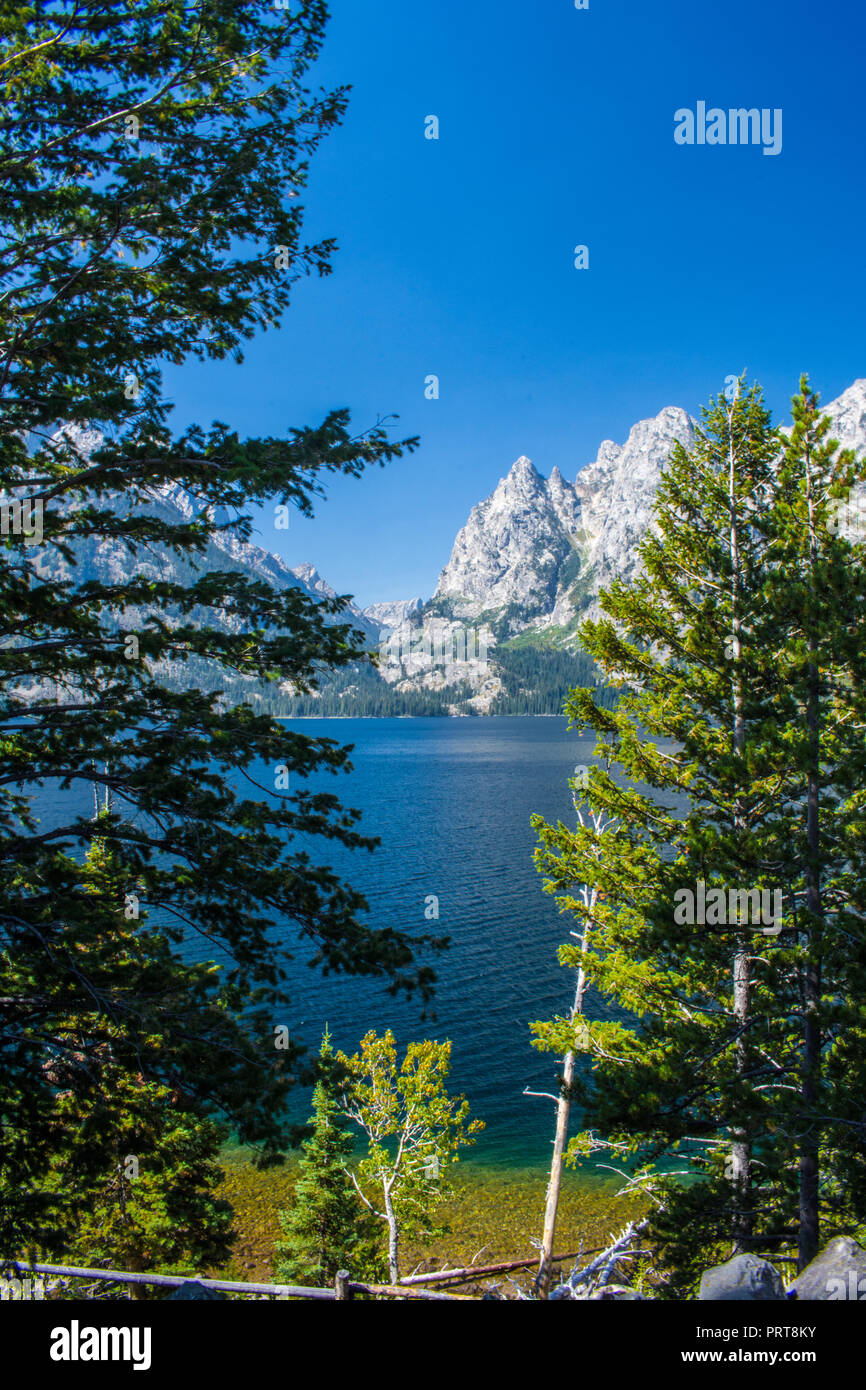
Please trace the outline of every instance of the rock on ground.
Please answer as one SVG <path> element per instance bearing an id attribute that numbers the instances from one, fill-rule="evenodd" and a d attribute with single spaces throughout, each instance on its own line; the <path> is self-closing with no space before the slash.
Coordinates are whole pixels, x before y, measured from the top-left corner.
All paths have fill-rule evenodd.
<path id="1" fill-rule="evenodd" d="M 849 1237 L 838 1237 L 830 1242 L 820 1254 L 797 1277 L 792 1286 L 792 1290 L 800 1301 L 851 1300 L 866 1300 L 866 1250 Z"/>
<path id="2" fill-rule="evenodd" d="M 741 1254 L 722 1264 L 703 1273 L 698 1297 L 700 1301 L 783 1301 L 786 1297 L 781 1276 L 774 1266 L 753 1254 Z"/>

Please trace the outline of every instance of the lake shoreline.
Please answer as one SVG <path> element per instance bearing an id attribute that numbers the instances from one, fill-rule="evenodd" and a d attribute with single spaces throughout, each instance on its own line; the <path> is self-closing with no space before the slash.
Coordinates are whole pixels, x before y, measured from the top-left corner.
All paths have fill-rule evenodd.
<path id="1" fill-rule="evenodd" d="M 535 1258 L 542 1231 L 548 1172 L 540 1167 L 492 1168 L 460 1161 L 452 1171 L 455 1194 L 439 1211 L 450 1232 L 426 1246 L 408 1242 L 403 1263 L 405 1272 L 443 1267 L 445 1261 L 456 1266 Z M 274 1243 L 281 1238 L 279 1211 L 292 1206 L 299 1159 L 294 1153 L 281 1168 L 258 1171 L 240 1150 L 224 1150 L 219 1163 L 224 1173 L 217 1195 L 230 1201 L 235 1211 L 236 1236 L 232 1258 L 220 1270 L 218 1276 L 268 1282 L 274 1280 Z M 605 1246 L 611 1234 L 644 1212 L 634 1198 L 617 1197 L 617 1180 L 568 1171 L 563 1176 L 555 1253 L 588 1252 Z"/>

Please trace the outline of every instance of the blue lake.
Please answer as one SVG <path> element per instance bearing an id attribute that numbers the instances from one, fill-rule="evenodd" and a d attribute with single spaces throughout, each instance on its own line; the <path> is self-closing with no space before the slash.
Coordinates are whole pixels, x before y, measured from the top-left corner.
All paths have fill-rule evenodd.
<path id="1" fill-rule="evenodd" d="M 577 763 L 590 763 L 593 743 L 568 733 L 565 719 L 528 717 L 305 720 L 290 724 L 300 732 L 354 744 L 352 774 L 315 783 L 363 812 L 363 832 L 382 837 L 376 852 L 346 851 L 323 842 L 315 847 L 315 861 L 329 863 L 369 899 L 371 923 L 413 931 L 433 930 L 451 936 L 451 948 L 434 962 L 439 977 L 432 1017 L 422 1018 L 422 1002 L 389 997 L 382 984 L 364 979 L 317 976 L 299 961 L 292 971 L 293 1034 L 314 1051 L 326 1022 L 337 1046 L 352 1052 L 365 1030 L 392 1028 L 399 1043 L 427 1036 L 452 1039 L 452 1091 L 464 1092 L 487 1127 L 465 1158 L 489 1165 L 544 1166 L 549 1160 L 555 1109 L 549 1100 L 523 1096 L 523 1089 L 554 1091 L 558 1061 L 532 1049 L 528 1023 L 565 1011 L 573 998 L 574 973 L 558 965 L 556 951 L 575 923 L 560 915 L 531 859 L 537 841 L 529 822 L 532 812 L 573 824 L 575 817 L 568 783 Z M 428 894 L 439 898 L 439 922 L 424 921 Z M 597 1000 L 587 1010 L 594 1018 L 606 1012 Z"/>
<path id="2" fill-rule="evenodd" d="M 359 830 L 382 839 L 376 851 L 350 850 L 320 837 L 304 843 L 313 863 L 328 865 L 368 899 L 371 925 L 451 937 L 450 950 L 430 960 L 438 974 L 436 996 L 425 1017 L 421 999 L 389 996 L 384 983 L 366 977 L 323 976 L 306 964 L 312 949 L 288 936 L 291 1006 L 284 1020 L 294 1039 L 316 1053 L 326 1023 L 337 1047 L 353 1052 L 366 1030 L 392 1028 L 400 1045 L 426 1037 L 452 1040 L 451 1091 L 466 1093 L 474 1115 L 487 1124 L 465 1161 L 519 1167 L 547 1166 L 554 1125 L 552 1101 L 523 1095 L 524 1089 L 554 1091 L 559 1061 L 531 1048 L 529 1023 L 567 1011 L 574 993 L 574 973 L 558 965 L 557 950 L 576 923 L 560 915 L 532 861 L 537 841 L 529 823 L 532 812 L 573 826 L 575 815 L 568 781 L 577 764 L 590 764 L 595 740 L 577 739 L 561 717 L 509 716 L 489 718 L 310 719 L 286 722 L 298 732 L 354 745 L 351 774 L 320 775 L 304 785 L 329 792 L 364 814 Z M 89 814 L 93 795 L 87 783 L 59 796 L 46 788 L 36 802 L 44 825 L 62 822 L 70 808 Z M 291 1108 L 300 1120 L 308 1117 L 309 1094 L 297 1091 Z M 434 894 L 439 900 L 439 921 L 425 921 L 425 903 Z M 589 1017 L 611 1016 L 606 1003 L 588 998 Z M 260 784 L 270 782 L 273 769 L 248 769 Z M 239 791 L 249 796 L 249 784 L 239 779 Z M 187 948 L 200 955 L 198 940 Z"/>

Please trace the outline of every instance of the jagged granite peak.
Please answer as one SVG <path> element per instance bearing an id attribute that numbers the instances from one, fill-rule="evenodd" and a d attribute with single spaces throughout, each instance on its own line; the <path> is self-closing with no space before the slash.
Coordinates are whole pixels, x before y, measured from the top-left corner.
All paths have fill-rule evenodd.
<path id="1" fill-rule="evenodd" d="M 519 457 L 488 499 L 476 505 L 456 538 L 450 558 L 440 576 L 433 599 L 447 602 L 457 616 L 471 617 L 485 610 L 515 605 L 537 618 L 550 612 L 555 602 L 559 569 L 573 548 L 571 536 L 578 524 L 579 506 L 573 487 L 558 475 L 552 484 L 542 477 L 527 456 Z"/>
<path id="2" fill-rule="evenodd" d="M 861 454 L 866 446 L 866 378 L 858 378 L 835 400 L 821 407 L 822 411 L 830 416 L 833 422 L 833 436 L 843 448 L 852 448 Z"/>
<path id="3" fill-rule="evenodd" d="M 412 619 L 422 610 L 424 603 L 419 596 L 411 599 L 376 603 L 365 606 L 361 611 L 368 620 L 378 626 L 381 635 L 391 632 Z"/>
<path id="4" fill-rule="evenodd" d="M 682 407 L 670 406 L 634 425 L 622 445 L 608 439 L 601 443 L 596 459 L 580 470 L 572 486 L 555 467 L 546 481 L 526 456 L 519 457 L 488 499 L 474 507 L 457 538 L 436 590 L 436 610 L 453 618 L 508 613 L 507 631 L 499 631 L 500 640 L 520 630 L 574 627 L 575 618 L 598 614 L 598 592 L 616 577 L 631 581 L 639 569 L 638 549 L 652 522 L 653 506 L 660 477 L 675 442 L 691 449 L 696 439 L 696 422 Z M 833 420 L 833 433 L 843 447 L 866 450 L 866 378 L 860 378 L 821 410 Z"/>
<path id="5" fill-rule="evenodd" d="M 657 416 L 636 423 L 622 446 L 608 439 L 601 444 L 596 460 L 582 469 L 573 485 L 555 467 L 546 481 L 526 456 L 519 457 L 488 499 L 474 507 L 454 544 L 451 556 L 440 577 L 434 597 L 456 617 L 511 608 L 510 630 L 569 626 L 577 612 L 593 608 L 600 587 L 617 575 L 629 578 L 636 572 L 636 549 L 650 522 L 654 496 L 662 469 L 676 440 L 689 447 L 694 439 L 694 423 L 684 409 L 666 406 Z"/>
<path id="6" fill-rule="evenodd" d="M 575 491 L 580 500 L 586 570 L 592 570 L 591 586 L 595 594 L 615 577 L 630 579 L 637 570 L 637 548 L 650 524 L 655 494 L 662 471 L 675 442 L 690 448 L 695 438 L 695 422 L 683 408 L 666 406 L 657 416 L 642 420 L 633 426 L 624 444 L 620 446 L 610 440 L 603 440 L 596 460 L 580 470 L 575 481 Z"/>
<path id="7" fill-rule="evenodd" d="M 516 459 L 503 482 L 513 480 L 519 483 L 524 480 L 531 485 L 535 484 L 542 485 L 544 481 L 530 458 L 522 454 Z"/>
<path id="8" fill-rule="evenodd" d="M 309 590 L 317 593 L 326 598 L 332 598 L 336 597 L 336 592 L 328 582 L 322 578 L 315 566 L 310 562 L 301 562 L 299 565 L 292 567 L 290 572 Z"/>
<path id="9" fill-rule="evenodd" d="M 575 534 L 581 522 L 581 509 L 580 500 L 574 487 L 564 479 L 558 467 L 554 466 L 547 483 L 547 491 L 552 505 L 564 528 L 570 536 Z"/>

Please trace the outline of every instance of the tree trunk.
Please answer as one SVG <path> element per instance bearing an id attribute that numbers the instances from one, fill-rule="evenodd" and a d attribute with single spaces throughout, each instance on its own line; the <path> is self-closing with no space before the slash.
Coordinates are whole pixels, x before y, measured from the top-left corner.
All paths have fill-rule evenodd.
<path id="1" fill-rule="evenodd" d="M 557 1105 L 557 1118 L 551 1170 L 547 1194 L 541 1254 L 536 1289 L 539 1298 L 546 1299 L 549 1293 L 552 1255 L 554 1244 L 564 1156 L 571 1105 L 571 1088 L 574 1076 L 575 1050 L 571 1048 L 564 1058 L 563 1083 Z M 582 1015 L 586 981 L 585 971 L 581 965 L 579 969 L 574 1002 L 570 1017 L 572 1022 Z M 581 950 L 586 952 L 590 934 L 590 919 L 587 918 L 581 941 Z M 588 905 L 591 911 L 595 904 L 597 890 L 593 888 Z"/>
<path id="2" fill-rule="evenodd" d="M 732 1177 L 737 1203 L 734 1219 L 732 1253 L 736 1255 L 747 1251 L 752 1231 L 751 1194 L 751 1145 L 746 1131 L 742 1128 L 733 1130 L 732 1159 Z M 734 961 L 734 1015 L 740 1030 L 736 1045 L 736 1068 L 738 1076 L 742 1076 L 747 1066 L 747 1050 L 745 1040 L 745 1028 L 748 1022 L 750 997 L 750 958 L 747 950 L 737 950 Z"/>
<path id="3" fill-rule="evenodd" d="M 399 1232 L 391 1194 L 390 1186 L 386 1184 L 384 1188 L 384 1202 L 389 1234 L 388 1245 L 389 1279 L 392 1284 L 397 1284 L 400 1278 L 399 1261 Z"/>
<path id="4" fill-rule="evenodd" d="M 821 899 L 818 858 L 820 847 L 818 771 L 816 751 L 810 762 L 807 796 L 807 844 L 806 907 L 813 920 L 807 934 L 807 953 L 803 981 L 804 1028 L 801 1091 L 802 1108 L 800 1128 L 799 1210 L 800 1228 L 798 1247 L 798 1269 L 803 1270 L 819 1252 L 819 1133 L 814 1117 L 821 1057 L 820 1001 L 821 989 L 821 970 L 820 955 L 815 946 L 815 920 L 821 916 Z M 810 686 L 807 725 L 814 749 L 818 735 L 818 671 L 810 665 Z"/>
<path id="5" fill-rule="evenodd" d="M 559 1098 L 557 1106 L 557 1119 L 551 1170 L 547 1194 L 541 1256 L 536 1285 L 539 1298 L 546 1299 L 549 1292 L 551 1273 L 551 1260 L 554 1243 L 564 1155 L 570 1111 L 570 1088 L 573 1081 L 575 1054 L 573 1050 L 566 1053 L 563 1076 L 563 1092 Z"/>
<path id="6" fill-rule="evenodd" d="M 742 762 L 744 775 L 746 739 L 742 689 L 740 593 L 741 569 L 737 509 L 735 453 L 733 443 L 733 407 L 729 415 L 729 486 L 731 585 L 731 642 L 733 666 L 732 692 L 733 708 L 733 747 Z M 736 1203 L 733 1225 L 732 1254 L 737 1255 L 747 1250 L 752 1232 L 751 1195 L 751 1141 L 744 1127 L 735 1127 L 732 1132 L 732 1178 Z M 745 1075 L 748 1064 L 746 1037 L 750 1007 L 750 946 L 737 946 L 733 962 L 733 1011 L 737 1029 L 735 1052 L 735 1066 L 738 1079 Z M 741 798 L 737 795 L 734 806 L 734 829 L 745 830 L 745 816 Z"/>
<path id="7" fill-rule="evenodd" d="M 811 918 L 806 941 L 807 956 L 803 978 L 804 1033 L 802 1062 L 800 1139 L 798 1269 L 802 1270 L 819 1252 L 819 1154 L 820 1132 L 814 1117 L 821 1060 L 820 996 L 821 992 L 821 947 L 816 942 L 817 924 L 822 914 L 820 875 L 819 773 L 820 765 L 820 676 L 816 660 L 817 644 L 814 633 L 808 635 L 809 664 L 806 721 L 809 740 L 806 822 L 807 857 L 806 868 L 806 906 Z M 809 438 L 805 443 L 806 480 L 810 535 L 810 588 L 815 585 L 818 551 L 813 514 L 814 499 Z"/>

